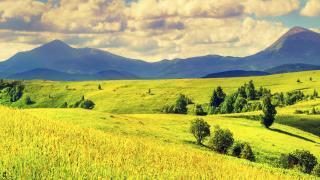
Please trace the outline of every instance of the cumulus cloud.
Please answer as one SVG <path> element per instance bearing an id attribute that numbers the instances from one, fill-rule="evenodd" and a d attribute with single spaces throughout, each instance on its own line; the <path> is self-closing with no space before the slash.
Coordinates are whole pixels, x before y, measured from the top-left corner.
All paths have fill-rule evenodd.
<path id="1" fill-rule="evenodd" d="M 60 2 L 54 6 L 48 11 L 43 14 L 41 18 L 41 21 L 48 29 L 57 31 L 66 32 L 98 32 L 98 33 L 119 31 L 123 29 L 125 25 L 125 20 L 124 13 L 125 3 L 120 0 L 60 0 Z"/>
<path id="2" fill-rule="evenodd" d="M 279 16 L 287 14 L 295 10 L 299 9 L 300 5 L 300 1 L 298 0 L 247 0 L 244 4 L 246 8 L 245 7 L 245 12 L 249 14 L 254 14 L 258 16 Z"/>
<path id="3" fill-rule="evenodd" d="M 304 16 L 308 16 L 313 17 L 320 16 L 320 0 L 309 0 L 306 5 L 301 11 L 300 14 Z"/>
<path id="4" fill-rule="evenodd" d="M 54 39 L 60 39 L 76 47 L 91 47 L 103 49 L 123 56 L 152 61 L 164 59 L 184 58 L 209 54 L 240 56 L 250 55 L 272 44 L 287 29 L 283 24 L 264 20 L 256 17 L 275 16 L 284 15 L 299 9 L 299 0 L 177 0 L 136 0 L 127 4 L 125 0 L 49 0 L 45 2 L 37 0 L 0 0 L 0 48 L 8 43 L 8 52 L 13 52 L 12 47 L 17 46 L 17 51 L 38 46 Z M 0 58 L 6 55 L 0 54 Z M 309 10 L 302 11 L 313 12 Z M 307 9 L 308 5 L 303 9 Z"/>
<path id="5" fill-rule="evenodd" d="M 2 23 L 6 22 L 11 19 L 20 19 L 24 21 L 25 22 L 30 22 L 33 17 L 41 15 L 47 8 L 46 4 L 38 1 L 30 0 L 14 0 L 16 1 L 8 0 L 3 0 L 1 1 L 0 2 L 0 22 Z"/>
<path id="6" fill-rule="evenodd" d="M 225 18 L 239 16 L 243 14 L 243 7 L 241 1 L 227 0 L 203 0 L 200 2 L 197 0 L 173 0 L 175 1 L 169 0 L 140 0 L 136 2 L 133 2 L 130 6 L 127 11 L 128 16 L 138 19 L 162 18 L 175 16 L 184 17 L 202 17 L 221 18 Z"/>

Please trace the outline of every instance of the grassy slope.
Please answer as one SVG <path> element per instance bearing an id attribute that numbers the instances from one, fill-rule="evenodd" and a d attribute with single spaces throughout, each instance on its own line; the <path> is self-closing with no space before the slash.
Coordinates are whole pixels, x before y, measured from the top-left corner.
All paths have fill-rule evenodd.
<path id="1" fill-rule="evenodd" d="M 72 123 L 84 127 L 89 127 L 101 130 L 106 132 L 128 136 L 143 137 L 152 138 L 156 141 L 160 140 L 167 143 L 182 144 L 197 148 L 200 148 L 194 145 L 194 138 L 188 131 L 191 120 L 195 118 L 194 116 L 157 114 L 140 114 L 118 115 L 94 111 L 89 111 L 78 109 L 30 109 L 24 111 L 37 117 Z M 229 129 L 233 132 L 236 139 L 249 142 L 253 146 L 256 156 L 258 162 L 269 163 L 274 163 L 281 153 L 288 153 L 298 148 L 303 149 L 308 149 L 320 159 L 320 140 L 317 136 L 285 125 L 275 124 L 272 131 L 265 129 L 258 121 L 252 121 L 242 118 L 233 118 L 221 116 L 209 116 L 203 118 L 210 123 L 212 128 L 216 125 Z"/>
<path id="2" fill-rule="evenodd" d="M 80 178 L 96 179 L 106 177 L 115 177 L 119 178 L 134 177 L 139 179 L 148 178 L 166 179 L 170 177 L 178 177 L 184 179 L 188 178 L 239 179 L 304 179 L 312 177 L 256 164 L 226 156 L 222 156 L 214 153 L 200 150 L 186 146 L 155 141 L 151 138 L 142 138 L 131 136 L 125 137 L 92 129 L 80 127 L 61 122 L 39 119 L 27 114 L 20 110 L 12 110 L 4 107 L 0 107 L 0 137 L 0 157 L 1 161 L 0 168 L 1 177 L 12 179 L 20 178 L 27 179 L 45 179 Z M 89 112 L 75 112 L 76 110 L 72 110 L 76 114 Z M 120 117 L 119 122 L 123 121 Z"/>
<path id="3" fill-rule="evenodd" d="M 138 139 L 144 142 L 154 142 L 154 148 L 160 145 L 163 151 L 175 148 L 186 149 L 187 153 L 196 152 L 207 153 L 207 151 L 199 151 L 200 147 L 194 146 L 192 137 L 188 132 L 189 123 L 193 116 L 188 116 L 156 114 L 164 104 L 173 103 L 180 92 L 186 94 L 197 103 L 207 103 L 212 91 L 216 86 L 220 85 L 229 93 L 233 92 L 241 85 L 251 79 L 255 81 L 256 86 L 263 86 L 269 88 L 274 92 L 284 92 L 299 89 L 311 94 L 314 89 L 320 89 L 320 71 L 305 72 L 259 77 L 224 79 L 198 79 L 146 81 L 115 81 L 93 82 L 59 82 L 27 81 L 26 92 L 24 96 L 30 95 L 36 103 L 30 107 L 58 107 L 66 101 L 71 104 L 79 100 L 82 95 L 94 101 L 97 105 L 94 111 L 88 111 L 77 109 L 33 109 L 23 110 L 23 112 L 35 116 L 48 122 L 52 120 L 76 124 L 83 128 L 93 128 L 105 132 L 110 139 L 125 136 L 125 139 Z M 292 151 L 298 148 L 310 150 L 320 159 L 320 142 L 319 138 L 320 116 L 296 115 L 292 113 L 297 109 L 307 109 L 320 104 L 320 100 L 299 103 L 294 106 L 278 109 L 279 115 L 276 121 L 285 125 L 275 124 L 272 131 L 264 129 L 257 121 L 247 120 L 259 114 L 259 112 L 218 116 L 209 116 L 204 118 L 213 126 L 217 124 L 232 131 L 237 139 L 250 142 L 253 146 L 258 161 L 272 163 L 280 154 Z M 207 168 L 213 164 L 201 164 L 206 172 L 213 173 Z M 176 164 L 192 172 L 192 167 L 184 164 Z M 22 100 L 14 104 L 14 106 L 26 107 Z M 153 165 L 151 163 L 141 162 L 141 166 Z M 103 90 L 98 91 L 98 84 L 102 84 Z M 303 83 L 296 83 L 298 76 Z M 149 87 L 153 95 L 147 94 Z M 309 81 L 309 77 L 313 77 L 314 81 Z M 226 172 L 222 167 L 216 168 Z M 210 152 L 210 156 L 217 156 Z M 67 130 L 66 134 L 71 133 Z"/>
<path id="4" fill-rule="evenodd" d="M 233 93 L 241 85 L 253 79 L 257 87 L 262 86 L 269 88 L 274 92 L 284 92 L 299 89 L 311 94 L 315 88 L 320 90 L 320 76 L 320 71 L 309 71 L 307 72 L 293 73 L 276 75 L 261 77 L 237 78 L 213 79 L 192 79 L 170 80 L 154 80 L 122 81 L 66 82 L 34 81 L 27 81 L 25 96 L 30 95 L 32 99 L 36 102 L 32 107 L 58 107 L 65 102 L 72 104 L 81 99 L 82 95 L 92 100 L 96 103 L 96 110 L 107 112 L 128 114 L 133 113 L 159 113 L 159 110 L 166 104 L 172 104 L 180 93 L 186 94 L 199 104 L 208 103 L 213 89 L 219 85 L 221 85 L 227 93 Z M 13 104 L 18 107 L 26 107 L 23 100 Z M 98 90 L 98 84 L 102 84 L 103 90 Z M 299 77 L 302 83 L 296 83 L 297 77 Z M 151 89 L 152 95 L 147 94 L 148 89 Z M 309 81 L 309 77 L 313 77 L 313 81 Z M 68 85 L 68 91 L 66 88 Z"/>

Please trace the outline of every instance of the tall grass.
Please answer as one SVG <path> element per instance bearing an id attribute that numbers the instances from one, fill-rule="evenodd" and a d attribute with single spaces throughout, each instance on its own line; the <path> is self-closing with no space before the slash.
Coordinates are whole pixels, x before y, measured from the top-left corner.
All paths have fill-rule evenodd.
<path id="1" fill-rule="evenodd" d="M 68 178 L 83 179 L 98 179 L 109 178 L 122 179 L 126 178 L 145 179 L 166 179 L 170 178 L 185 179 L 279 179 L 311 178 L 310 177 L 243 161 L 192 148 L 174 144 L 164 143 L 150 139 L 126 136 L 125 137 L 104 132 L 88 128 L 83 128 L 65 123 L 47 120 L 38 119 L 20 110 L 13 110 L 8 108 L 0 107 L 0 175 L 2 178 L 15 179 L 64 179 Z"/>

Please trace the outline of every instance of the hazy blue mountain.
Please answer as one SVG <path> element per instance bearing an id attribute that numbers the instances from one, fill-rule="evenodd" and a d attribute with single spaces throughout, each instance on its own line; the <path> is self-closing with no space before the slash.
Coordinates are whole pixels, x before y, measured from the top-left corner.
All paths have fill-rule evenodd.
<path id="1" fill-rule="evenodd" d="M 152 70 L 149 70 L 150 63 L 145 62 L 143 61 L 126 58 L 119 56 L 103 51 L 95 49 L 87 48 L 83 48 L 77 49 L 69 46 L 63 42 L 58 40 L 56 40 L 42 46 L 26 52 L 22 52 L 15 55 L 6 61 L 1 63 L 0 64 L 0 71 L 9 74 L 13 74 L 28 71 L 39 68 L 43 68 L 48 69 L 69 73 L 86 74 L 93 74 L 110 69 L 115 69 L 120 71 L 129 72 L 133 73 L 136 72 L 142 75 L 152 74 Z"/>
<path id="2" fill-rule="evenodd" d="M 242 77 L 259 76 L 270 75 L 269 73 L 262 71 L 251 71 L 237 70 L 233 70 L 231 71 L 226 71 L 217 73 L 213 73 L 205 76 L 202 78 L 217 78 L 234 77 Z"/>
<path id="3" fill-rule="evenodd" d="M 282 73 L 293 72 L 305 71 L 314 70 L 320 70 L 320 66 L 316 65 L 304 64 L 286 64 L 284 65 L 277 66 L 269 69 L 264 70 L 266 71 L 266 72 L 274 74 Z"/>
<path id="4" fill-rule="evenodd" d="M 250 65 L 251 69 L 261 70 L 270 68 L 281 65 L 288 64 L 295 64 L 299 63 L 306 64 L 320 65 L 320 34 L 300 27 L 294 27 L 286 33 L 278 40 L 266 49 L 252 56 L 244 58 L 246 64 Z"/>
<path id="5" fill-rule="evenodd" d="M 101 80 L 122 80 L 126 79 L 127 80 L 136 79 L 140 79 L 140 77 L 134 74 L 122 71 L 112 70 L 108 70 L 106 71 L 102 71 L 96 74 L 94 79 Z"/>
<path id="6" fill-rule="evenodd" d="M 287 32 L 268 48 L 256 54 L 246 57 L 228 57 L 212 55 L 182 59 L 167 60 L 151 63 L 139 60 L 122 57 L 102 50 L 87 48 L 73 48 L 61 41 L 56 40 L 27 52 L 22 52 L 15 55 L 4 62 L 0 63 L 0 73 L 1 77 L 30 71 L 36 69 L 48 69 L 69 74 L 80 74 L 97 78 L 97 73 L 113 70 L 118 72 L 127 73 L 127 78 L 131 78 L 136 76 L 142 78 L 190 78 L 203 77 L 209 74 L 227 71 L 237 70 L 252 71 L 263 71 L 278 66 L 289 64 L 301 64 L 320 65 L 320 34 L 300 27 L 294 27 Z M 101 73 L 103 75 L 111 77 L 114 72 L 109 72 L 109 75 Z"/>

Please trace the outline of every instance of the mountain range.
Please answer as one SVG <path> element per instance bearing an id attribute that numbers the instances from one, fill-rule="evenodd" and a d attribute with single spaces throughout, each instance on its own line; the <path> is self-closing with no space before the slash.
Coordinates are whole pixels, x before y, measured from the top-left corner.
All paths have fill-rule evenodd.
<path id="1" fill-rule="evenodd" d="M 234 57 L 211 55 L 184 59 L 164 60 L 154 63 L 119 56 L 102 50 L 89 48 L 74 48 L 59 40 L 55 40 L 30 51 L 20 52 L 7 60 L 0 63 L 0 76 L 3 78 L 16 79 L 35 79 L 58 80 L 93 80 L 116 79 L 131 79 L 174 78 L 195 78 L 204 77 L 210 74 L 225 72 L 246 71 L 276 73 L 304 70 L 309 70 L 311 65 L 313 69 L 320 65 L 320 34 L 304 28 L 298 27 L 294 27 L 287 32 L 269 47 L 262 51 L 250 56 L 244 57 Z"/>

